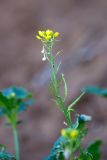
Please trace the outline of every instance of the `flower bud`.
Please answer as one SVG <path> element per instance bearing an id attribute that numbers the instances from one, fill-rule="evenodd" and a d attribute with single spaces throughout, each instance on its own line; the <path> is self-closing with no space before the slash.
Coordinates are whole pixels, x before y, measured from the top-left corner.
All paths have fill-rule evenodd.
<path id="1" fill-rule="evenodd" d="M 64 137 L 66 137 L 67 133 L 65 129 L 62 129 L 61 131 L 61 135 Z"/>
<path id="2" fill-rule="evenodd" d="M 36 38 L 39 40 L 43 39 L 41 37 L 37 35 Z"/>
<path id="3" fill-rule="evenodd" d="M 46 29 L 46 35 L 49 36 L 49 35 L 52 36 L 53 35 L 53 31 L 48 29 L 47 31 Z"/>
<path id="4" fill-rule="evenodd" d="M 59 32 L 55 32 L 54 35 L 55 38 L 59 36 Z"/>
<path id="5" fill-rule="evenodd" d="M 42 31 L 38 31 L 39 36 L 44 37 L 44 32 Z"/>
<path id="6" fill-rule="evenodd" d="M 77 137 L 79 133 L 79 131 L 75 129 L 73 129 L 72 131 L 71 129 L 70 136 L 72 139 L 78 138 Z"/>

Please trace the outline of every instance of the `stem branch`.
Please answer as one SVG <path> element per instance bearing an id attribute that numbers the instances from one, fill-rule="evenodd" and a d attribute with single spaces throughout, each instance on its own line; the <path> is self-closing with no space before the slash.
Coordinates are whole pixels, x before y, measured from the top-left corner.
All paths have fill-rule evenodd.
<path id="1" fill-rule="evenodd" d="M 51 67 L 53 78 L 53 83 L 57 94 L 57 98 L 63 111 L 67 121 L 68 124 L 71 128 L 72 123 L 67 111 L 67 108 L 66 110 L 64 102 L 61 96 L 61 93 L 58 82 L 57 75 L 55 68 L 55 66 L 54 57 L 52 51 L 52 47 L 50 51 L 51 59 Z"/>
<path id="2" fill-rule="evenodd" d="M 18 133 L 17 126 L 15 124 L 13 127 L 14 141 L 16 154 L 16 160 L 20 160 L 20 155 L 19 142 Z"/>

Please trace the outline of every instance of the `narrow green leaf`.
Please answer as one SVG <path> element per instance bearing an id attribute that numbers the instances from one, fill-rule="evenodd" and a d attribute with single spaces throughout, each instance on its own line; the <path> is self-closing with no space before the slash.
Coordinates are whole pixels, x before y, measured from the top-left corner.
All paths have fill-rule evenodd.
<path id="1" fill-rule="evenodd" d="M 51 92 L 53 97 L 55 97 L 56 96 L 54 86 L 53 88 L 52 83 L 50 83 L 49 86 Z"/>
<path id="2" fill-rule="evenodd" d="M 61 108 L 59 103 L 58 100 L 54 99 L 52 99 L 55 103 L 57 107 L 58 107 L 60 111 L 63 111 L 62 108 Z"/>
<path id="3" fill-rule="evenodd" d="M 57 52 L 55 57 L 57 57 L 57 56 L 62 54 L 62 50 L 61 50 Z"/>
<path id="4" fill-rule="evenodd" d="M 61 65 L 61 62 L 60 62 L 57 67 L 56 72 L 57 74 L 59 70 Z"/>
<path id="5" fill-rule="evenodd" d="M 64 152 L 63 148 L 63 144 L 65 140 L 63 137 L 59 137 L 55 143 L 51 151 L 49 156 L 43 160 L 64 160 L 65 159 L 63 153 Z"/>
<path id="6" fill-rule="evenodd" d="M 85 93 L 86 92 L 82 92 L 78 98 L 75 98 L 77 99 L 72 102 L 74 103 L 71 103 L 68 107 L 68 111 L 70 111 L 72 107 L 76 105 L 84 95 Z"/>
<path id="7" fill-rule="evenodd" d="M 64 102 L 66 100 L 68 91 L 67 86 L 67 85 L 63 72 L 62 74 L 62 78 L 64 85 Z"/>

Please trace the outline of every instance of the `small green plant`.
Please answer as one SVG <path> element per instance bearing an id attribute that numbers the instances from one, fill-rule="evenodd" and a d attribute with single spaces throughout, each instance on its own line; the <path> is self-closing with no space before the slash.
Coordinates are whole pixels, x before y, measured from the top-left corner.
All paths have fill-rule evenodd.
<path id="1" fill-rule="evenodd" d="M 85 90 L 81 93 L 79 97 L 75 100 L 74 100 L 68 107 L 66 102 L 68 93 L 67 84 L 63 72 L 60 76 L 60 81 L 58 78 L 58 72 L 60 68 L 61 64 L 61 62 L 57 64 L 56 62 L 56 58 L 61 55 L 61 51 L 55 54 L 53 52 L 55 40 L 56 42 L 59 35 L 59 33 L 48 29 L 49 30 L 43 31 L 38 31 L 38 35 L 36 37 L 42 42 L 43 46 L 43 48 L 41 52 L 43 56 L 42 60 L 45 61 L 47 60 L 49 62 L 51 70 L 51 80 L 50 84 L 49 84 L 52 95 L 52 97 L 55 103 L 58 107 L 60 111 L 64 114 L 65 118 L 65 122 L 66 128 L 62 129 L 61 132 L 61 137 L 56 141 L 50 154 L 45 160 L 101 160 L 101 149 L 100 151 L 101 146 L 101 142 L 102 141 L 98 140 L 94 142 L 84 149 L 82 145 L 83 140 L 87 134 L 88 130 L 87 126 L 87 122 L 91 120 L 91 117 L 83 114 L 81 115 L 78 114 L 74 107 L 77 102 L 84 96 L 85 92 Z M 60 88 L 60 84 L 63 84 L 64 88 L 64 96 L 62 93 Z M 74 114 L 76 118 L 76 120 L 73 124 L 72 115 L 70 114 Z"/>
<path id="2" fill-rule="evenodd" d="M 26 89 L 21 87 L 17 87 L 13 86 L 13 87 L 8 88 L 1 91 L 0 92 L 0 116 L 4 116 L 7 120 L 9 126 L 10 125 L 12 127 L 14 136 L 14 140 L 16 153 L 16 160 L 20 160 L 20 150 L 19 146 L 18 129 L 18 125 L 20 122 L 18 118 L 18 114 L 19 112 L 23 112 L 31 103 L 31 99 L 32 97 L 31 93 L 26 90 Z M 10 160 L 13 158 L 9 158 L 9 154 L 7 154 L 7 153 L 3 151 L 4 152 L 0 152 L 0 160 L 2 160 L 1 156 L 7 157 L 8 160 Z M 6 159 L 5 157 L 4 160 Z M 11 155 L 10 157 L 12 157 Z"/>
<path id="3" fill-rule="evenodd" d="M 85 93 L 89 93 L 97 95 L 104 97 L 107 97 L 107 89 L 102 89 L 98 87 L 88 87 L 84 89 L 83 90 L 81 94 L 69 105 L 67 105 L 67 101 L 68 89 L 64 74 L 62 73 L 61 72 L 60 79 L 58 79 L 59 75 L 59 71 L 61 66 L 61 62 L 57 63 L 56 58 L 60 56 L 62 52 L 60 50 L 58 53 L 54 54 L 54 44 L 57 39 L 59 36 L 59 32 L 52 32 L 54 31 L 47 29 L 49 30 L 43 31 L 39 31 L 37 36 L 36 37 L 42 42 L 43 46 L 41 53 L 43 54 L 43 56 L 42 60 L 45 61 L 47 60 L 49 62 L 51 70 L 51 74 L 50 76 L 51 80 L 49 85 L 51 93 L 52 93 L 52 98 L 58 108 L 63 114 L 65 117 L 65 121 L 64 123 L 66 127 L 61 130 L 61 135 L 55 143 L 51 151 L 49 156 L 44 159 L 47 160 L 101 160 L 101 146 L 102 142 L 99 140 L 97 140 L 91 143 L 86 147 L 84 148 L 82 144 L 83 141 L 88 132 L 87 122 L 91 121 L 91 116 L 83 114 L 78 114 L 74 107 L 84 95 Z M 27 109 L 28 106 L 32 104 L 32 96 L 30 92 L 24 88 L 22 87 L 18 87 L 14 86 L 6 89 L 1 90 L 0 93 L 0 117 L 4 116 L 7 120 L 8 124 L 12 127 L 14 137 L 14 141 L 16 153 L 16 155 L 14 156 L 6 151 L 6 147 L 4 145 L 0 145 L 1 150 L 0 151 L 0 160 L 20 160 L 20 150 L 18 132 L 18 124 L 20 124 L 20 119 L 19 121 L 18 115 L 21 111 L 22 112 Z M 64 88 L 64 92 L 63 94 L 60 88 L 60 84 L 63 84 Z M 72 113 L 74 117 L 75 115 L 75 121 L 72 120 Z"/>

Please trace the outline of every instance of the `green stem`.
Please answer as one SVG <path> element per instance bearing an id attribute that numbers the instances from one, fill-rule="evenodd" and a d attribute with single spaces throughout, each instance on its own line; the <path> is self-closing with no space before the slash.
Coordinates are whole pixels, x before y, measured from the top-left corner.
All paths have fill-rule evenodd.
<path id="1" fill-rule="evenodd" d="M 16 160 L 20 160 L 20 155 L 19 144 L 18 131 L 17 126 L 15 124 L 13 127 L 14 141 L 16 154 Z"/>
<path id="2" fill-rule="evenodd" d="M 67 123 L 71 128 L 72 123 L 67 111 L 67 108 L 66 110 L 65 105 L 61 95 L 61 93 L 58 82 L 57 75 L 55 68 L 55 66 L 54 57 L 52 51 L 52 47 L 50 51 L 51 59 L 51 66 L 53 78 L 54 86 L 57 94 L 57 98 L 59 101 L 61 107 L 63 111 L 67 121 Z"/>

